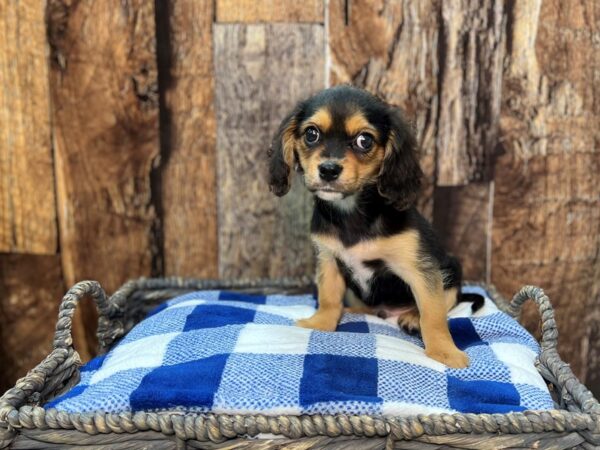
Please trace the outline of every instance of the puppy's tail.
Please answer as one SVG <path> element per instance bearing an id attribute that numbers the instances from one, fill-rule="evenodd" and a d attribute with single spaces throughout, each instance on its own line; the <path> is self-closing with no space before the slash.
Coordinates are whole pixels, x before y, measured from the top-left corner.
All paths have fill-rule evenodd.
<path id="1" fill-rule="evenodd" d="M 459 290 L 457 301 L 457 303 L 464 302 L 472 302 L 471 311 L 475 312 L 482 308 L 484 304 L 485 300 L 483 296 L 479 294 L 471 293 L 463 293 Z M 460 262 L 457 258 L 453 256 L 449 256 L 448 264 L 449 268 L 454 274 L 458 286 L 462 286 L 462 268 Z"/>

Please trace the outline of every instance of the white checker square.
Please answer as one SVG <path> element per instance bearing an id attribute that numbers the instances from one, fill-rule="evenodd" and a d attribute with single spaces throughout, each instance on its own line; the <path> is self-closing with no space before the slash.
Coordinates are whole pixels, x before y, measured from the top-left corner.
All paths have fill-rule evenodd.
<path id="1" fill-rule="evenodd" d="M 383 335 L 376 335 L 377 342 L 376 347 L 376 358 L 381 359 L 395 361 L 400 361 L 429 368 L 441 372 L 445 372 L 446 366 L 426 356 L 425 351 L 416 345 L 391 336 Z"/>
<path id="2" fill-rule="evenodd" d="M 506 343 L 493 343 L 489 345 L 497 358 L 507 366 L 510 371 L 511 382 L 514 384 L 523 384 L 535 386 L 543 390 L 547 389 L 545 382 L 535 368 L 534 363 L 536 359 L 536 354 L 526 346 L 518 344 Z"/>
<path id="3" fill-rule="evenodd" d="M 129 343 L 116 346 L 111 352 L 110 356 L 106 358 L 101 368 L 91 377 L 90 384 L 94 384 L 116 373 L 131 369 L 142 368 L 149 368 L 161 366 L 167 348 L 172 339 L 181 333 L 169 333 L 146 337 Z"/>
<path id="4" fill-rule="evenodd" d="M 312 330 L 294 326 L 249 324 L 244 327 L 240 333 L 235 347 L 232 353 L 276 354 L 286 355 L 295 354 L 306 354 Z"/>
<path id="5" fill-rule="evenodd" d="M 281 316 L 295 321 L 301 319 L 307 318 L 312 316 L 315 312 L 315 308 L 311 306 L 305 305 L 290 305 L 286 306 L 272 305 L 264 304 L 266 305 L 260 305 L 256 307 L 256 311 L 269 314 Z"/>

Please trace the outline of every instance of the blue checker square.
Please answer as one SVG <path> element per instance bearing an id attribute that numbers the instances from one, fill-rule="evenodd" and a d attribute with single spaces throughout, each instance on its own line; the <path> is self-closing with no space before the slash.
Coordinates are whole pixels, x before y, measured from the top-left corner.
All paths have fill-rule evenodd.
<path id="1" fill-rule="evenodd" d="M 446 369 L 447 375 L 456 377 L 464 381 L 477 380 L 491 380 L 503 382 L 511 382 L 511 377 L 509 368 L 498 359 L 496 358 L 492 348 L 488 345 L 479 345 L 466 348 L 466 352 L 470 359 L 470 363 L 469 367 L 462 369 L 454 369 L 450 368 Z"/>
<path id="2" fill-rule="evenodd" d="M 207 410 L 212 407 L 214 394 L 220 383 L 222 374 L 229 355 L 221 354 L 209 357 L 174 365 L 155 368 L 144 377 L 138 387 L 131 393 L 130 400 L 132 411 L 148 410 L 175 407 L 193 407 L 199 410 Z"/>
<path id="3" fill-rule="evenodd" d="M 447 378 L 444 372 L 428 368 L 420 365 L 407 363 L 402 361 L 397 361 L 382 359 L 379 362 L 379 382 L 378 395 L 387 401 L 392 402 L 420 403 L 426 405 L 447 408 L 449 407 L 446 394 L 447 388 Z M 427 389 L 423 389 L 426 385 Z"/>
<path id="4" fill-rule="evenodd" d="M 468 412 L 477 414 L 486 413 L 490 414 L 497 413 L 507 413 L 513 411 L 522 411 L 526 409 L 520 405 L 520 396 L 517 390 L 513 384 L 494 381 L 471 380 L 467 381 L 452 376 L 448 376 L 448 400 L 451 408 L 464 413 Z"/>
<path id="5" fill-rule="evenodd" d="M 450 332 L 456 345 L 459 349 L 464 350 L 469 347 L 479 345 L 488 345 L 481 338 L 475 329 L 470 319 L 466 318 L 455 318 L 449 320 L 449 326 Z"/>
<path id="6" fill-rule="evenodd" d="M 80 385 L 76 386 L 61 397 L 46 405 L 45 408 L 59 407 L 63 410 L 73 413 L 80 412 L 87 407 L 94 411 L 130 411 L 131 407 L 128 394 L 132 391 L 138 388 L 145 375 L 152 371 L 152 368 L 136 368 L 119 372 L 108 377 L 104 381 L 87 385 Z"/>
<path id="7" fill-rule="evenodd" d="M 377 397 L 378 371 L 378 362 L 376 358 L 353 357 L 327 354 L 306 354 L 304 364 L 304 370 L 300 387 L 300 406 L 307 408 L 316 403 L 327 402 L 357 402 L 380 403 L 381 399 Z"/>
<path id="8" fill-rule="evenodd" d="M 278 306 L 287 306 L 291 305 L 298 306 L 302 306 L 300 305 L 315 307 L 317 302 L 314 296 L 310 295 L 299 295 L 295 296 L 281 295 L 268 295 L 265 304 L 269 305 Z"/>
<path id="9" fill-rule="evenodd" d="M 223 372 L 221 382 L 215 394 L 214 408 L 238 411 L 258 411 L 276 408 L 283 411 L 287 409 L 298 409 L 298 400 L 300 380 L 302 376 L 304 355 L 292 354 L 235 353 L 231 355 Z"/>
<path id="10" fill-rule="evenodd" d="M 514 384 L 521 400 L 521 404 L 526 404 L 530 410 L 545 410 L 554 409 L 558 408 L 554 404 L 551 398 L 547 397 L 541 389 L 535 386 L 524 384 Z"/>
<path id="11" fill-rule="evenodd" d="M 255 310 L 251 309 L 239 308 L 233 306 L 208 304 L 195 306 L 193 310 L 188 316 L 183 331 L 222 327 L 230 325 L 245 324 L 252 322 L 255 316 Z"/>
<path id="12" fill-rule="evenodd" d="M 535 353 L 539 353 L 540 348 L 538 343 L 529 332 L 520 325 L 516 320 L 507 317 L 504 313 L 499 312 L 485 317 L 476 318 L 472 319 L 473 326 L 479 335 L 486 341 L 504 343 L 514 343 L 526 346 Z"/>
<path id="13" fill-rule="evenodd" d="M 184 330 L 190 314 L 193 313 L 195 306 L 181 306 L 183 307 L 167 308 L 162 310 L 145 319 L 143 327 L 136 326 L 119 342 L 123 344 L 137 340 L 142 338 L 161 334 L 165 334 L 182 331 Z"/>
<path id="14" fill-rule="evenodd" d="M 400 335 L 400 330 L 398 326 L 394 326 L 389 324 L 379 323 L 368 322 L 369 332 L 373 334 L 388 335 L 386 336 L 399 337 Z"/>
<path id="15" fill-rule="evenodd" d="M 266 295 L 255 295 L 240 293 L 238 292 L 222 291 L 219 296 L 219 300 L 224 301 L 234 301 L 245 302 L 255 304 L 265 304 L 266 300 Z"/>
<path id="16" fill-rule="evenodd" d="M 254 323 L 260 324 L 279 325 L 294 325 L 294 320 L 280 315 L 272 314 L 260 311 L 257 311 L 254 319 Z"/>
<path id="17" fill-rule="evenodd" d="M 166 366 L 183 363 L 220 354 L 225 354 L 232 353 L 236 344 L 240 332 L 244 327 L 244 325 L 231 325 L 233 326 L 209 328 L 204 330 L 191 330 L 185 333 L 181 333 L 173 338 L 168 345 L 163 360 L 162 365 Z"/>
<path id="18" fill-rule="evenodd" d="M 339 330 L 334 333 L 315 331 L 311 333 L 308 346 L 308 354 L 326 354 L 353 357 L 372 358 L 375 353 L 376 343 L 376 337 L 372 335 L 360 333 L 356 334 L 345 332 L 339 332 Z"/>
<path id="19" fill-rule="evenodd" d="M 351 332 L 356 333 L 369 333 L 369 324 L 365 321 L 359 321 L 355 322 L 340 323 L 337 328 L 336 331 L 340 332 L 341 331 Z"/>

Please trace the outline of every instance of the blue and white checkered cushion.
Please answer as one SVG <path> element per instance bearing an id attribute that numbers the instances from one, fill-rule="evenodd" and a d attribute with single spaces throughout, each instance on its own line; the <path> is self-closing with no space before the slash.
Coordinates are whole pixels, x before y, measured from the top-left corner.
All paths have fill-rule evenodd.
<path id="1" fill-rule="evenodd" d="M 293 326 L 295 320 L 313 315 L 317 303 L 312 296 L 254 296 L 218 291 L 204 291 L 187 294 L 164 303 L 139 324 L 106 355 L 95 358 L 82 368 L 80 383 L 65 394 L 45 406 L 68 412 L 106 411 L 116 413 L 124 411 L 178 409 L 195 412 L 285 414 L 333 413 L 395 415 L 440 412 L 500 413 L 530 409 L 553 409 L 553 403 L 544 382 L 533 365 L 540 350 L 535 340 L 515 321 L 500 311 L 486 298 L 485 306 L 472 316 L 469 304 L 461 304 L 451 312 L 450 328 L 457 345 L 468 353 L 472 364 L 465 370 L 450 369 L 425 356 L 421 339 L 404 333 L 394 324 L 373 316 L 345 314 L 336 332 L 320 332 Z M 477 288 L 465 288 L 472 292 L 485 293 Z"/>

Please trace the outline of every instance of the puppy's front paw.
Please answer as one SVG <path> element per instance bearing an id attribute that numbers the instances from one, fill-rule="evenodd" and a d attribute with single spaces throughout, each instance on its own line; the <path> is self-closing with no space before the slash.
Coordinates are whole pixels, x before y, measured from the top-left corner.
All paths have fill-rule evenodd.
<path id="1" fill-rule="evenodd" d="M 426 355 L 435 360 L 451 368 L 459 369 L 468 367 L 470 362 L 468 357 L 466 353 L 462 351 L 457 348 L 451 349 L 438 349 L 430 351 L 426 351 Z"/>
<path id="2" fill-rule="evenodd" d="M 309 318 L 296 321 L 296 325 L 300 327 L 318 330 L 323 331 L 334 331 L 337 327 L 337 321 L 328 320 L 327 318 L 315 315 Z"/>

